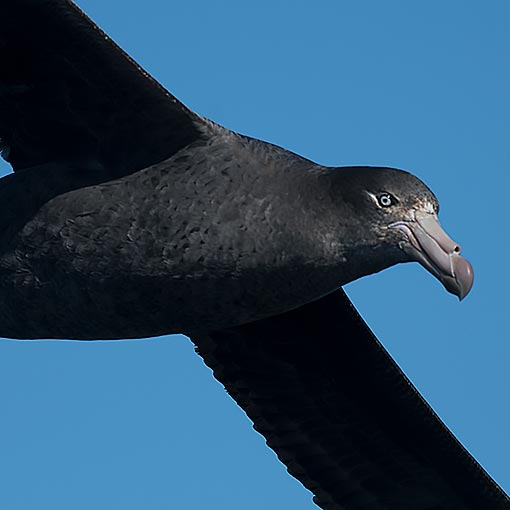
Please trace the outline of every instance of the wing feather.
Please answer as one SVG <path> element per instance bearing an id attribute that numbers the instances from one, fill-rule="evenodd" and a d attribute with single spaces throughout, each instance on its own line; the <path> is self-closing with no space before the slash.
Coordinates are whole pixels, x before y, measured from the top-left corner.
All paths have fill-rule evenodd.
<path id="1" fill-rule="evenodd" d="M 421 396 L 364 323 L 342 290 L 328 296 L 286 314 L 230 329 L 191 336 L 204 360 L 213 370 L 215 376 L 254 422 L 255 429 L 261 433 L 291 473 L 315 494 L 315 502 L 325 510 L 510 510 L 510 500 L 451 433 Z"/>
<path id="2" fill-rule="evenodd" d="M 84 166 L 101 167 L 116 177 L 162 161 L 201 136 L 202 119 L 178 101 L 121 49 L 70 0 L 1 0 L 0 5 L 0 144 L 4 158 L 17 170 L 55 162 L 80 162 Z"/>

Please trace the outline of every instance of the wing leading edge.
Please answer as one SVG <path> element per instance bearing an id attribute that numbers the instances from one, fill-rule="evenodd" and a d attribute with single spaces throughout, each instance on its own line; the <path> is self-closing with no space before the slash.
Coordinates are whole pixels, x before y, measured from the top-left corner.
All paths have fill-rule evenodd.
<path id="1" fill-rule="evenodd" d="M 238 327 L 210 333 L 190 335 L 201 355 L 230 394 L 254 422 L 254 428 L 262 434 L 292 475 L 315 494 L 315 503 L 327 510 L 505 510 L 510 509 L 510 500 L 446 427 L 417 391 L 363 321 L 343 291 L 339 290 L 329 296 L 282 315 Z"/>
<path id="2" fill-rule="evenodd" d="M 118 177 L 166 159 L 201 136 L 200 127 L 202 119 L 179 102 L 120 48 L 70 0 L 16 0 L 0 2 L 0 141 L 3 154 L 16 170 L 51 163 L 68 162 L 104 168 L 113 177 Z"/>

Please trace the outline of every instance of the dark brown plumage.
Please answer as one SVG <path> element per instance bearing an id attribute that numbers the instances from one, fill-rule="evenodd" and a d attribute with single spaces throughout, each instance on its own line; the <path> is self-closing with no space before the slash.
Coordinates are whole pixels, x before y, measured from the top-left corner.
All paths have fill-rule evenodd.
<path id="1" fill-rule="evenodd" d="M 255 429 L 262 434 L 291 473 L 315 494 L 314 501 L 322 508 L 329 510 L 392 510 L 509 509 L 508 498 L 447 429 L 373 335 L 341 289 L 303 308 L 273 318 L 213 333 L 192 336 L 198 351 L 230 394 L 254 422 Z"/>
<path id="2" fill-rule="evenodd" d="M 472 270 L 455 243 L 444 234 L 437 221 L 438 203 L 430 190 L 410 173 L 388 168 L 326 168 L 270 144 L 238 135 L 191 112 L 142 70 L 69 0 L 0 1 L 0 138 L 4 156 L 16 172 L 0 181 L 0 335 L 16 338 L 134 338 L 186 331 L 227 389 L 250 416 L 291 472 L 316 494 L 318 504 L 326 509 L 500 510 L 510 508 L 509 499 L 452 436 L 373 337 L 338 286 L 397 263 L 418 260 L 452 292 L 463 298 L 472 286 Z"/>

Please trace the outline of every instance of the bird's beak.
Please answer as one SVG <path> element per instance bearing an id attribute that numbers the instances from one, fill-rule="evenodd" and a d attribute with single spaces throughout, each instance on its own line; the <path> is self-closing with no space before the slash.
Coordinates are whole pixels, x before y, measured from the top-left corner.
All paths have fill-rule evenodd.
<path id="1" fill-rule="evenodd" d="M 399 245 L 412 259 L 417 261 L 441 281 L 448 291 L 458 296 L 461 301 L 469 292 L 473 284 L 474 276 L 473 269 L 469 261 L 460 256 L 460 246 L 451 239 L 442 228 L 435 214 L 426 213 L 418 211 L 414 221 L 401 221 L 391 224 L 388 228 L 396 228 L 404 232 L 406 239 Z"/>

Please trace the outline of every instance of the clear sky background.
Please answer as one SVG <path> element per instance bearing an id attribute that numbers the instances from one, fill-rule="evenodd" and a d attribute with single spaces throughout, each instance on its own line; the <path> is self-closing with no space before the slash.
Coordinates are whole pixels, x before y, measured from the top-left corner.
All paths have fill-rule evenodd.
<path id="1" fill-rule="evenodd" d="M 255 1 L 82 0 L 77 3 L 154 76 L 191 108 L 234 130 L 273 142 L 326 165 L 387 165 L 407 169 L 418 175 L 435 191 L 441 203 L 441 222 L 475 266 L 476 281 L 471 295 L 461 304 L 417 264 L 401 265 L 346 287 L 359 311 L 416 386 L 460 440 L 506 491 L 510 490 L 510 361 L 508 252 L 510 177 L 510 63 L 510 2 L 504 1 L 301 1 L 259 0 Z M 0 341 L 0 507 L 4 510 L 153 510 L 254 510 L 313 510 L 310 493 L 291 477 L 202 362 L 185 336 L 172 336 L 149 340 L 86 343 L 59 341 Z"/>

